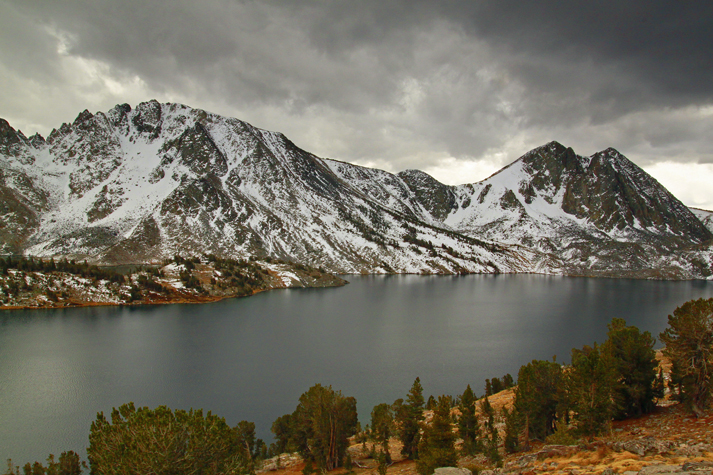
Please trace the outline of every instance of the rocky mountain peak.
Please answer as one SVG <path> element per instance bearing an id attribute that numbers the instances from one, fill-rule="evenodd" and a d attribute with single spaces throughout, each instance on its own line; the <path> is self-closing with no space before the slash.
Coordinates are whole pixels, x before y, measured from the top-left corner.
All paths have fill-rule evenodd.
<path id="1" fill-rule="evenodd" d="M 562 208 L 579 217 L 588 219 L 605 231 L 617 230 L 633 234 L 638 233 L 659 233 L 670 236 L 675 236 L 698 243 L 707 241 L 713 237 L 705 226 L 676 198 L 655 179 L 614 148 L 610 147 L 591 156 L 586 171 L 586 175 L 575 177 L 568 183 L 567 197 Z"/>
<path id="2" fill-rule="evenodd" d="M 86 109 L 84 111 L 79 114 L 72 124 L 73 127 L 76 127 L 81 124 L 93 118 L 94 116 L 93 114 Z"/>
<path id="3" fill-rule="evenodd" d="M 546 170 L 550 173 L 560 174 L 564 172 L 573 173 L 580 173 L 584 172 L 584 162 L 583 158 L 577 155 L 571 147 L 567 147 L 554 140 L 545 145 L 534 149 L 523 156 L 520 160 L 528 165 L 534 170 Z"/>
<path id="4" fill-rule="evenodd" d="M 209 253 L 232 258 L 271 256 L 343 272 L 407 272 L 411 273 L 512 272 L 690 278 L 713 275 L 713 253 L 703 245 L 712 235 L 693 214 L 646 173 L 612 148 L 585 158 L 559 142 L 551 142 L 531 151 L 483 182 L 451 187 L 418 170 L 407 170 L 397 174 L 319 158 L 299 148 L 281 133 L 262 130 L 247 123 L 178 104 L 161 104 L 154 100 L 137 105 L 119 104 L 106 113 L 84 111 L 70 124 L 64 124 L 45 140 L 37 134 L 28 140 L 5 121 L 0 121 L 0 156 L 5 159 L 0 174 L 0 192 L 8 209 L 0 214 L 0 249 L 45 256 L 60 255 L 109 263 L 156 261 L 172 255 Z"/>
<path id="5" fill-rule="evenodd" d="M 161 128 L 162 108 L 160 103 L 154 99 L 150 101 L 140 103 L 133 112 L 132 121 L 133 124 L 140 133 L 144 133 L 149 135 L 151 140 L 155 139 L 161 134 Z"/>
<path id="6" fill-rule="evenodd" d="M 0 156 L 13 157 L 27 164 L 32 162 L 31 157 L 29 157 L 25 150 L 25 143 L 28 141 L 22 132 L 18 130 L 16 131 L 5 119 L 0 119 Z"/>
<path id="7" fill-rule="evenodd" d="M 119 127 L 123 125 L 124 127 L 128 126 L 127 114 L 132 110 L 131 106 L 125 103 L 117 105 L 113 108 L 107 113 L 107 117 L 111 124 L 115 127 Z"/>
<path id="8" fill-rule="evenodd" d="M 408 187 L 416 196 L 418 200 L 431 215 L 437 220 L 442 221 L 446 218 L 451 211 L 457 207 L 457 201 L 453 190 L 448 186 L 439 182 L 427 173 L 417 170 L 410 169 L 398 173 L 397 175 Z"/>
<path id="9" fill-rule="evenodd" d="M 7 120 L 0 118 L 0 138 L 4 138 L 7 135 L 11 133 L 14 134 L 15 132 L 14 128 L 12 128 Z"/>
<path id="10" fill-rule="evenodd" d="M 46 145 L 46 142 L 43 136 L 38 133 L 34 133 L 29 139 L 30 144 L 36 149 L 39 149 Z"/>

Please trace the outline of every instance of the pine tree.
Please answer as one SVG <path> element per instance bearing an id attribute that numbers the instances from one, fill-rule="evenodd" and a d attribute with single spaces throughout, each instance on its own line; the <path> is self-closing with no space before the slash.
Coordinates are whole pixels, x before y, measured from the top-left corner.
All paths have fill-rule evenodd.
<path id="1" fill-rule="evenodd" d="M 496 465 L 500 465 L 502 461 L 498 448 L 500 440 L 499 434 L 497 429 L 495 426 L 495 411 L 489 401 L 488 397 L 484 397 L 481 403 L 481 410 L 486 419 L 485 427 L 486 435 L 486 439 L 484 448 L 484 452 L 487 458 Z"/>
<path id="2" fill-rule="evenodd" d="M 574 412 L 574 419 L 579 433 L 590 438 L 603 432 L 610 427 L 612 418 L 617 410 L 617 406 L 614 400 L 617 381 L 617 373 L 615 364 L 610 354 L 594 343 L 594 347 L 585 346 L 582 350 L 572 349 L 572 365 L 565 378 L 569 408 Z"/>
<path id="3" fill-rule="evenodd" d="M 335 391 L 330 387 L 326 387 L 316 384 L 301 396 L 297 407 L 291 417 L 291 438 L 303 458 L 314 463 L 318 469 L 329 471 L 339 466 L 342 462 L 348 446 L 348 438 L 355 434 L 357 422 L 356 400 L 352 397 L 344 397 L 340 391 Z"/>
<path id="4" fill-rule="evenodd" d="M 381 444 L 381 449 L 386 463 L 391 464 L 391 458 L 389 444 L 389 439 L 391 436 L 393 425 L 393 419 L 392 408 L 387 404 L 383 403 L 374 407 L 371 414 L 371 419 L 372 437 L 377 443 Z"/>
<path id="5" fill-rule="evenodd" d="M 398 405 L 398 400 L 394 405 L 394 410 L 398 427 L 398 434 L 403 446 L 401 453 L 408 458 L 414 460 L 418 458 L 418 449 L 420 434 L 420 423 L 423 419 L 423 411 L 424 405 L 423 390 L 419 379 L 417 376 L 407 396 L 407 400 Z"/>
<path id="6" fill-rule="evenodd" d="M 678 366 L 682 379 L 683 398 L 696 417 L 701 417 L 712 401 L 713 371 L 713 298 L 705 300 L 701 299 L 687 302 L 674 310 L 673 315 L 669 315 L 668 320 L 669 327 L 660 334 L 660 339 L 666 346 L 664 353 Z"/>
<path id="7" fill-rule="evenodd" d="M 452 429 L 450 412 L 451 406 L 449 398 L 443 396 L 439 396 L 433 415 L 433 418 L 430 424 L 424 427 L 423 435 L 419 443 L 419 458 L 417 462 L 417 470 L 422 475 L 429 475 L 433 472 L 435 468 L 442 467 L 455 466 L 457 462 L 457 457 L 455 447 L 455 436 Z"/>
<path id="8" fill-rule="evenodd" d="M 458 432 L 459 436 L 463 441 L 461 450 L 464 455 L 474 455 L 482 451 L 480 427 L 476 413 L 476 398 L 469 384 L 460 399 L 459 409 L 461 414 L 458 420 Z"/>
<path id="9" fill-rule="evenodd" d="M 496 394 L 504 389 L 505 389 L 504 385 L 500 379 L 496 377 L 495 377 L 491 379 L 491 394 Z"/>
<path id="10" fill-rule="evenodd" d="M 520 418 L 519 415 L 514 407 L 509 410 L 504 406 L 502 409 L 502 417 L 505 422 L 505 432 L 503 444 L 504 448 L 507 453 L 514 453 L 518 451 L 520 447 L 519 442 L 519 436 L 521 428 Z"/>
<path id="11" fill-rule="evenodd" d="M 530 438 L 543 441 L 546 437 L 554 432 L 556 428 L 557 412 L 562 396 L 561 392 L 562 370 L 559 364 L 542 360 L 535 360 L 520 368 L 518 376 L 518 384 L 515 394 L 515 407 L 523 420 L 524 440 L 525 447 L 528 447 Z"/>
<path id="12" fill-rule="evenodd" d="M 293 451 L 294 447 L 292 447 L 290 443 L 291 435 L 291 414 L 286 414 L 279 417 L 272 423 L 271 430 L 275 437 L 275 439 L 273 451 L 278 455 L 287 452 Z"/>
<path id="13" fill-rule="evenodd" d="M 625 320 L 615 317 L 608 326 L 608 338 L 602 349 L 610 355 L 614 363 L 617 374 L 618 383 L 616 389 L 616 396 L 619 407 L 615 416 L 619 419 L 638 416 L 650 412 L 655 406 L 654 384 L 657 364 L 653 348 L 655 341 L 649 332 L 641 332 L 636 326 L 627 326 Z"/>

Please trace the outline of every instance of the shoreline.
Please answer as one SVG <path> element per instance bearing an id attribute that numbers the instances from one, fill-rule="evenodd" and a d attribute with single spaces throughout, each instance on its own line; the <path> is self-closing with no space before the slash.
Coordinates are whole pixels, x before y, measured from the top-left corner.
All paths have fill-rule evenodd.
<path id="1" fill-rule="evenodd" d="M 192 298 L 185 296 L 172 299 L 135 302 L 113 302 L 109 301 L 99 302 L 85 301 L 69 302 L 65 305 L 51 305 L 37 306 L 33 305 L 15 306 L 10 306 L 0 305 L 0 311 L 5 310 L 52 310 L 91 307 L 105 307 L 109 306 L 120 307 L 134 307 L 156 305 L 191 304 L 209 304 L 229 299 L 248 298 L 260 293 L 277 290 L 320 288 L 332 288 L 341 287 L 348 284 L 348 281 L 341 279 L 343 282 L 332 285 L 314 286 L 301 286 L 273 287 L 256 290 L 248 295 L 222 295 L 196 296 Z"/>
<path id="2" fill-rule="evenodd" d="M 213 261 L 204 263 L 181 259 L 178 263 L 172 262 L 155 269 L 140 268 L 135 272 L 124 275 L 91 275 L 91 269 L 71 272 L 52 270 L 20 270 L 16 268 L 6 269 L 4 275 L 0 275 L 0 310 L 29 310 L 111 306 L 125 306 L 214 303 L 225 299 L 248 297 L 265 291 L 281 289 L 336 287 L 346 285 L 348 281 L 318 269 L 296 264 L 281 262 L 250 263 L 234 261 Z"/>

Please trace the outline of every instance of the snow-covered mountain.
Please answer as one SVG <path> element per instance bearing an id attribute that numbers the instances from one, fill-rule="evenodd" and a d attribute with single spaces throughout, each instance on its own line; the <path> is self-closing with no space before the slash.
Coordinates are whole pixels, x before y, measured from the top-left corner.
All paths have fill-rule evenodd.
<path id="1" fill-rule="evenodd" d="M 446 186 L 421 171 L 409 170 L 396 174 L 320 158 L 298 148 L 281 134 L 258 129 L 244 122 L 180 105 L 149 101 L 133 109 L 124 103 L 105 113 L 82 112 L 72 124 L 64 124 L 45 139 L 38 135 L 28 138 L 0 118 L 0 251 L 41 256 L 60 255 L 105 263 L 150 262 L 175 254 L 188 255 L 211 253 L 226 257 L 273 256 L 341 272 L 539 272 L 559 274 L 681 278 L 706 278 L 712 274 L 711 232 L 694 214 L 641 169 L 611 148 L 590 157 L 577 156 L 572 150 L 554 142 L 534 150 L 486 180 L 472 185 Z"/>

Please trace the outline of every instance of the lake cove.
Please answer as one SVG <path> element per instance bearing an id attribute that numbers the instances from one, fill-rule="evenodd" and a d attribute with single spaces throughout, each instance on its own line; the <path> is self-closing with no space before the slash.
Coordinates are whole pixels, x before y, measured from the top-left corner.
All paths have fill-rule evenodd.
<path id="1" fill-rule="evenodd" d="M 125 307 L 94 307 L 59 310 L 3 311 L 0 315 L 0 459 L 12 458 L 17 465 L 44 459 L 50 454 L 74 449 L 84 457 L 91 423 L 99 410 L 108 415 L 112 408 L 133 400 L 137 406 L 167 405 L 172 408 L 202 408 L 224 417 L 231 426 L 245 419 L 256 423 L 259 438 L 271 439 L 270 425 L 278 416 L 293 411 L 301 394 L 317 382 L 356 397 L 361 421 L 366 422 L 374 405 L 405 396 L 417 375 L 421 378 L 425 395 L 460 394 L 469 383 L 480 396 L 486 379 L 510 373 L 516 377 L 520 366 L 536 358 L 569 361 L 570 349 L 606 339 L 607 323 L 617 316 L 655 336 L 667 326 L 667 315 L 687 300 L 713 297 L 713 281 L 655 281 L 575 278 L 529 275 L 401 276 L 346 276 L 351 284 L 337 288 L 269 291 L 249 298 L 226 300 L 210 304 Z"/>

